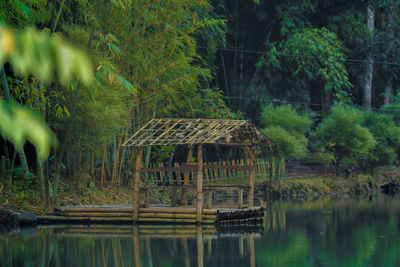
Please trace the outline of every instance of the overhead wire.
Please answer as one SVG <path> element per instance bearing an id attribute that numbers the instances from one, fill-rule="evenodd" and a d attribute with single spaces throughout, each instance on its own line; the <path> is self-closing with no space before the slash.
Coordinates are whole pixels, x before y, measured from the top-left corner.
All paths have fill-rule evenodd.
<path id="1" fill-rule="evenodd" d="M 268 52 L 245 49 L 233 48 L 227 48 L 219 47 L 214 49 L 217 49 L 215 50 L 233 52 L 250 53 L 255 54 L 266 55 L 269 53 Z M 306 58 L 312 58 L 321 59 L 325 56 L 317 56 L 301 54 L 294 54 L 279 52 L 277 52 L 278 55 L 285 56 L 295 57 Z M 339 60 L 350 62 L 371 64 L 369 60 L 359 59 L 348 58 L 344 57 L 345 58 L 336 58 Z M 400 62 L 393 62 L 377 61 L 373 61 L 374 64 L 382 64 L 400 66 Z M 198 46 L 198 48 L 204 49 L 208 48 L 203 46 Z"/>
<path id="2" fill-rule="evenodd" d="M 302 102 L 290 101 L 273 99 L 257 98 L 252 97 L 234 96 L 225 96 L 222 98 L 229 99 L 238 99 L 256 101 L 260 102 L 273 104 L 274 103 L 281 103 L 297 105 L 310 106 L 332 107 L 332 105 L 315 103 L 307 102 Z M 379 108 L 371 108 L 371 110 L 376 111 L 381 113 L 396 112 L 400 112 L 400 109 L 383 110 Z M 364 110 L 368 110 L 363 107 L 358 107 Z"/>

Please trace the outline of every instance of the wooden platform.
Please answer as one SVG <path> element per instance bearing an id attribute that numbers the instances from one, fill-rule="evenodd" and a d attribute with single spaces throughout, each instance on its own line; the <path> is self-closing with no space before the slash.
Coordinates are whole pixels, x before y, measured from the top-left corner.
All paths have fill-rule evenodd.
<path id="1" fill-rule="evenodd" d="M 40 223 L 62 223 L 69 222 L 74 223 L 78 222 L 83 223 L 133 223 L 132 205 L 128 204 L 126 205 L 112 205 L 102 206 L 98 205 L 84 206 L 68 206 L 56 208 L 54 214 L 50 214 L 45 216 L 37 216 Z M 155 206 L 147 208 L 140 208 L 138 215 L 138 224 L 200 224 L 197 220 L 196 208 L 186 207 L 166 207 Z M 262 223 L 264 212 L 262 207 L 254 207 L 250 209 L 229 209 L 225 208 L 221 209 L 203 209 L 201 224 L 241 225 L 254 225 Z"/>

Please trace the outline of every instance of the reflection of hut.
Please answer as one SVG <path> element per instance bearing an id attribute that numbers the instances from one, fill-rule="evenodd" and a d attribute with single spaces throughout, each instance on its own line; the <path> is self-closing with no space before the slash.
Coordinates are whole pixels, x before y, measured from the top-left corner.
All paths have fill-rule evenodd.
<path id="1" fill-rule="evenodd" d="M 196 204 L 196 219 L 197 223 L 201 223 L 203 216 L 203 171 L 205 166 L 203 164 L 203 144 L 211 144 L 237 146 L 244 146 L 246 150 L 248 159 L 248 166 L 229 166 L 229 168 L 246 169 L 249 171 L 248 196 L 248 206 L 253 208 L 254 184 L 254 165 L 255 157 L 249 147 L 263 145 L 272 145 L 271 140 L 267 137 L 252 124 L 244 120 L 192 119 L 153 119 L 146 124 L 122 145 L 127 146 L 133 146 L 137 147 L 137 152 L 135 168 L 132 214 L 134 223 L 138 221 L 139 211 L 140 177 L 142 172 L 152 170 L 142 168 L 143 147 L 149 146 L 185 145 L 189 146 L 188 161 L 190 164 L 190 159 L 193 152 L 193 146 L 197 144 L 198 158 L 197 165 L 188 164 L 180 169 L 176 168 L 164 168 L 164 171 L 183 171 L 189 173 L 189 171 L 197 171 L 197 176 L 196 191 L 197 195 Z M 184 183 L 183 187 L 188 186 L 189 175 L 185 175 Z M 213 168 L 213 166 L 206 166 L 206 168 Z M 215 166 L 220 168 L 224 166 Z"/>

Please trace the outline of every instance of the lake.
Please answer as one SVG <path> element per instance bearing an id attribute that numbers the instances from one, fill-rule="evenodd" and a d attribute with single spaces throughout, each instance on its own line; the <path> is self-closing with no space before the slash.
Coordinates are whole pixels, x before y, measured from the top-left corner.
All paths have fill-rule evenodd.
<path id="1" fill-rule="evenodd" d="M 128 225 L 47 225 L 17 229 L 12 231 L 3 229 L 0 235 L 0 266 L 168 266 L 400 266 L 400 198 L 386 196 L 378 194 L 369 198 L 355 199 L 323 199 L 312 201 L 277 201 L 268 203 L 263 227 L 240 228 L 207 226 L 194 226 L 186 225 L 178 226 L 142 225 L 135 227 Z"/>

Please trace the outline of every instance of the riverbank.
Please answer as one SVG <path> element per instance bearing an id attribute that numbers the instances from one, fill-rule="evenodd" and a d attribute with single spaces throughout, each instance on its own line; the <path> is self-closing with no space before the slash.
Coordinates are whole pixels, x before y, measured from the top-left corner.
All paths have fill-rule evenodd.
<path id="1" fill-rule="evenodd" d="M 392 182 L 400 183 L 400 169 L 393 166 L 377 167 L 373 175 L 367 174 L 361 174 L 356 176 L 352 176 L 348 178 L 340 177 L 330 177 L 304 178 L 288 179 L 273 183 L 263 183 L 258 186 L 258 193 L 264 194 L 269 198 L 282 198 L 289 199 L 310 198 L 314 198 L 326 196 L 353 196 L 369 194 L 379 191 L 382 186 Z"/>
<path id="2" fill-rule="evenodd" d="M 362 174 L 348 178 L 338 178 L 332 177 L 324 178 L 320 177 L 312 178 L 300 178 L 290 179 L 290 177 L 277 183 L 271 184 L 267 182 L 258 183 L 256 192 L 260 195 L 266 195 L 268 199 L 276 198 L 293 199 L 300 199 L 315 198 L 327 196 L 354 196 L 371 194 L 378 191 L 382 185 L 395 181 L 400 185 L 400 169 L 392 166 L 377 168 L 373 175 Z M 116 185 L 82 187 L 77 185 L 61 184 L 59 193 L 53 200 L 50 211 L 52 206 L 81 205 L 85 205 L 126 204 L 131 203 L 132 195 L 132 188 L 128 187 L 120 187 Z M 0 188 L 0 209 L 5 209 L 18 212 L 31 211 L 39 215 L 49 211 L 49 207 L 45 207 L 40 195 L 40 190 L 28 186 L 18 185 Z M 151 194 L 151 202 L 163 204 L 171 202 L 170 195 L 166 192 L 162 190 L 154 190 Z"/>

